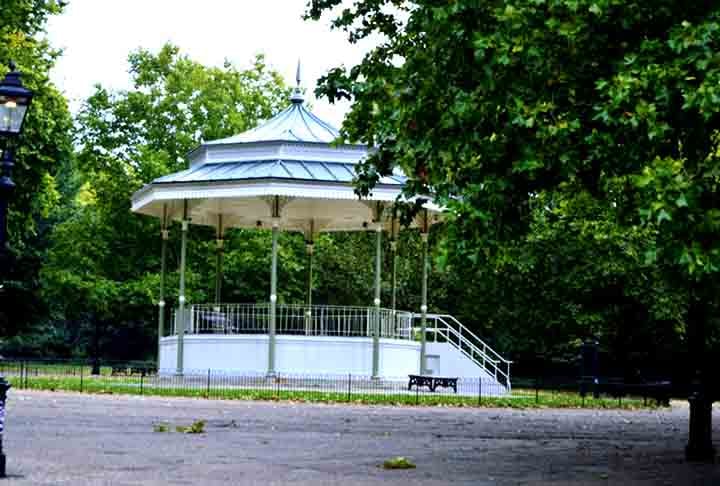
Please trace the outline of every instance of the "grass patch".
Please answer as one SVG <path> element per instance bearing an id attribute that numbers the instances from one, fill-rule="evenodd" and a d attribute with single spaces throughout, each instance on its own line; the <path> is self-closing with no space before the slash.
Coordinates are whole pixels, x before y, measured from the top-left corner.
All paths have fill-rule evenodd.
<path id="1" fill-rule="evenodd" d="M 187 377 L 185 382 L 153 376 L 75 376 L 47 375 L 35 376 L 29 375 L 20 380 L 19 376 L 8 376 L 14 387 L 40 390 L 81 392 L 85 393 L 139 395 L 173 397 L 206 398 L 233 400 L 263 400 L 320 403 L 347 403 L 365 405 L 476 407 L 526 408 L 571 408 L 624 409 L 657 408 L 655 401 L 638 398 L 587 397 L 583 399 L 578 393 L 567 390 L 558 391 L 523 389 L 515 389 L 510 397 L 475 397 L 423 392 L 406 394 L 378 391 L 380 393 L 336 391 L 282 389 L 280 384 L 262 388 L 260 383 L 245 387 L 235 386 L 219 386 L 212 382 L 209 389 L 204 380 L 197 377 Z"/>

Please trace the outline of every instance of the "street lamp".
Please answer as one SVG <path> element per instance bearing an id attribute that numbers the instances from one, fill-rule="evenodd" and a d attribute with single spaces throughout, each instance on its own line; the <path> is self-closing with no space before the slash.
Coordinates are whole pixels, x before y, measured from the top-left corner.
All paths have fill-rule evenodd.
<path id="1" fill-rule="evenodd" d="M 16 69 L 14 63 L 10 63 L 10 71 L 0 85 L 0 137 L 5 143 L 0 162 L 0 278 L 5 271 L 7 252 L 7 216 L 8 202 L 13 192 L 15 185 L 11 178 L 14 164 L 14 145 L 22 130 L 24 120 L 33 97 L 33 93 L 22 85 L 20 73 Z M 6 477 L 6 457 L 3 450 L 3 438 L 7 392 L 11 385 L 0 375 L 0 478 Z"/>
<path id="2" fill-rule="evenodd" d="M 8 202 L 13 192 L 15 185 L 11 178 L 14 164 L 14 142 L 21 133 L 26 114 L 32 100 L 33 92 L 23 86 L 20 75 L 15 66 L 11 61 L 10 70 L 0 85 L 0 139 L 5 140 L 5 145 L 0 163 L 0 256 L 4 256 L 6 251 L 7 233 L 7 214 Z"/>

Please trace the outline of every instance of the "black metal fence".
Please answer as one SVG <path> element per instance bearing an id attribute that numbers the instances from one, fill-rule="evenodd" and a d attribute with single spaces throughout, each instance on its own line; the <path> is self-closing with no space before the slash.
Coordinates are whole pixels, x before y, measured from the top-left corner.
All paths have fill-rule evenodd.
<path id="1" fill-rule="evenodd" d="M 156 370 L 154 363 L 140 362 L 101 362 L 14 359 L 0 361 L 0 371 L 15 388 L 86 393 L 197 397 L 209 399 L 288 400 L 310 402 L 334 402 L 395 405 L 430 405 L 528 407 L 538 406 L 561 407 L 631 408 L 656 405 L 656 394 L 633 388 L 603 390 L 587 388 L 575 377 L 562 377 L 538 379 L 515 379 L 510 390 L 488 377 L 460 378 L 449 386 L 409 386 L 408 377 L 374 379 L 368 376 L 356 375 L 315 375 L 279 373 L 274 376 L 246 373 L 231 373 L 214 370 L 188 370 L 182 375 Z"/>

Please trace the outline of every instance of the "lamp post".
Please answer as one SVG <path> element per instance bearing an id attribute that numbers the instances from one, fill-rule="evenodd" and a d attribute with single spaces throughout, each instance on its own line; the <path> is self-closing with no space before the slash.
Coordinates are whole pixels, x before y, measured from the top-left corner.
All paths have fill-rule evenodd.
<path id="1" fill-rule="evenodd" d="M 14 63 L 10 63 L 10 71 L 0 85 L 0 138 L 5 142 L 0 165 L 0 252 L 4 258 L 7 252 L 7 212 L 9 200 L 14 190 L 15 185 L 11 178 L 14 165 L 14 143 L 21 133 L 26 114 L 34 94 L 22 85 L 20 73 L 16 69 Z"/>
<path id="2" fill-rule="evenodd" d="M 9 254 L 7 248 L 7 215 L 8 203 L 15 189 L 15 185 L 11 178 L 14 164 L 14 155 L 15 143 L 22 131 L 23 124 L 34 93 L 22 86 L 21 77 L 14 64 L 10 63 L 10 71 L 0 84 L 0 139 L 4 140 L 4 145 L 0 162 L 0 280 L 6 272 L 8 258 Z M 6 397 L 10 384 L 0 375 L 0 477 L 6 477 L 6 459 L 3 448 L 2 442 L 4 431 Z"/>

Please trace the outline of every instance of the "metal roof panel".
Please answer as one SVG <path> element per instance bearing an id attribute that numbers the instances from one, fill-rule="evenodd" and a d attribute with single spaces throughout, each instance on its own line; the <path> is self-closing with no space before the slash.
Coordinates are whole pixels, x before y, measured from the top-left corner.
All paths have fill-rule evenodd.
<path id="1" fill-rule="evenodd" d="M 205 145 L 245 143 L 279 141 L 329 143 L 338 138 L 339 132 L 336 128 L 320 119 L 305 108 L 302 102 L 293 102 L 290 106 L 269 120 L 250 130 L 227 138 L 206 142 Z"/>
<path id="2" fill-rule="evenodd" d="M 355 174 L 354 169 L 355 165 L 351 163 L 346 163 L 274 159 L 273 160 L 211 163 L 199 165 L 190 169 L 167 175 L 154 180 L 152 184 L 159 184 L 185 182 L 235 181 L 269 178 L 287 180 L 352 183 Z M 379 183 L 387 185 L 404 185 L 406 178 L 396 175 L 381 178 Z"/>

